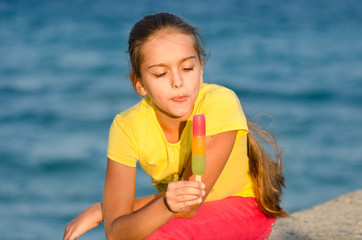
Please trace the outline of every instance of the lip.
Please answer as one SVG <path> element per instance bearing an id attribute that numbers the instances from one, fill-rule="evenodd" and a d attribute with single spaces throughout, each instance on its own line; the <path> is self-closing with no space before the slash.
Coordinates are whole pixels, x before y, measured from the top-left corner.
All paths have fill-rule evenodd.
<path id="1" fill-rule="evenodd" d="M 172 97 L 171 99 L 172 101 L 181 103 L 187 100 L 189 98 L 186 96 L 175 96 L 177 97 Z"/>

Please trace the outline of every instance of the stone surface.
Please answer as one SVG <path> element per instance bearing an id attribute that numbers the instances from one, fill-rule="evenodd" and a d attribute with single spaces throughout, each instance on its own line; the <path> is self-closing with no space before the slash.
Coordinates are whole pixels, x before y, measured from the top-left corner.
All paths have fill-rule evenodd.
<path id="1" fill-rule="evenodd" d="M 338 240 L 351 239 L 362 239 L 362 190 L 357 190 L 357 191 L 346 194 L 331 200 L 327 202 L 299 212 L 292 213 L 290 217 L 282 219 L 278 219 L 276 223 L 273 231 L 269 239 L 272 240 L 305 240 L 334 239 Z"/>

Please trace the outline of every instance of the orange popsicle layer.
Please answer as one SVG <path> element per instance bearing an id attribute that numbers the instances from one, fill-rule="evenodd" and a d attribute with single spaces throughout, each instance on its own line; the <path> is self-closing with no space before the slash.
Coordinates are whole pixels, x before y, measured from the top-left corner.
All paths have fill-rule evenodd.
<path id="1" fill-rule="evenodd" d="M 199 136 L 193 136 L 192 141 L 192 154 L 201 155 L 205 155 L 205 137 Z"/>

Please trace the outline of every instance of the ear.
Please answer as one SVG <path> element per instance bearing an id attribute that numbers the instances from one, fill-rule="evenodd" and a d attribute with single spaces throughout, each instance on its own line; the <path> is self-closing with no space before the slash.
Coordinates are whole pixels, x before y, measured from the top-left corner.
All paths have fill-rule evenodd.
<path id="1" fill-rule="evenodd" d="M 146 90 L 142 84 L 140 80 L 137 80 L 135 84 L 135 86 L 136 90 L 139 95 L 143 96 L 147 95 L 147 91 Z"/>
<path id="2" fill-rule="evenodd" d="M 131 72 L 129 76 L 132 83 L 136 91 L 139 95 L 143 96 L 147 95 L 147 92 L 143 86 L 141 82 L 141 79 L 136 76 L 136 75 L 132 73 Z"/>

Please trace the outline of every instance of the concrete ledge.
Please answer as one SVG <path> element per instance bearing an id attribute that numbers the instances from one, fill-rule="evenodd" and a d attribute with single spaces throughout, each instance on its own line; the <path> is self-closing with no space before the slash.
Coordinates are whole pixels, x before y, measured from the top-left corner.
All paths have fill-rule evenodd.
<path id="1" fill-rule="evenodd" d="M 331 200 L 327 202 L 299 212 L 292 213 L 290 218 L 278 219 L 276 223 L 273 231 L 269 239 L 272 240 L 303 240 L 336 239 L 340 240 L 345 239 L 362 239 L 362 190 L 357 190 L 357 191 L 346 194 Z"/>

